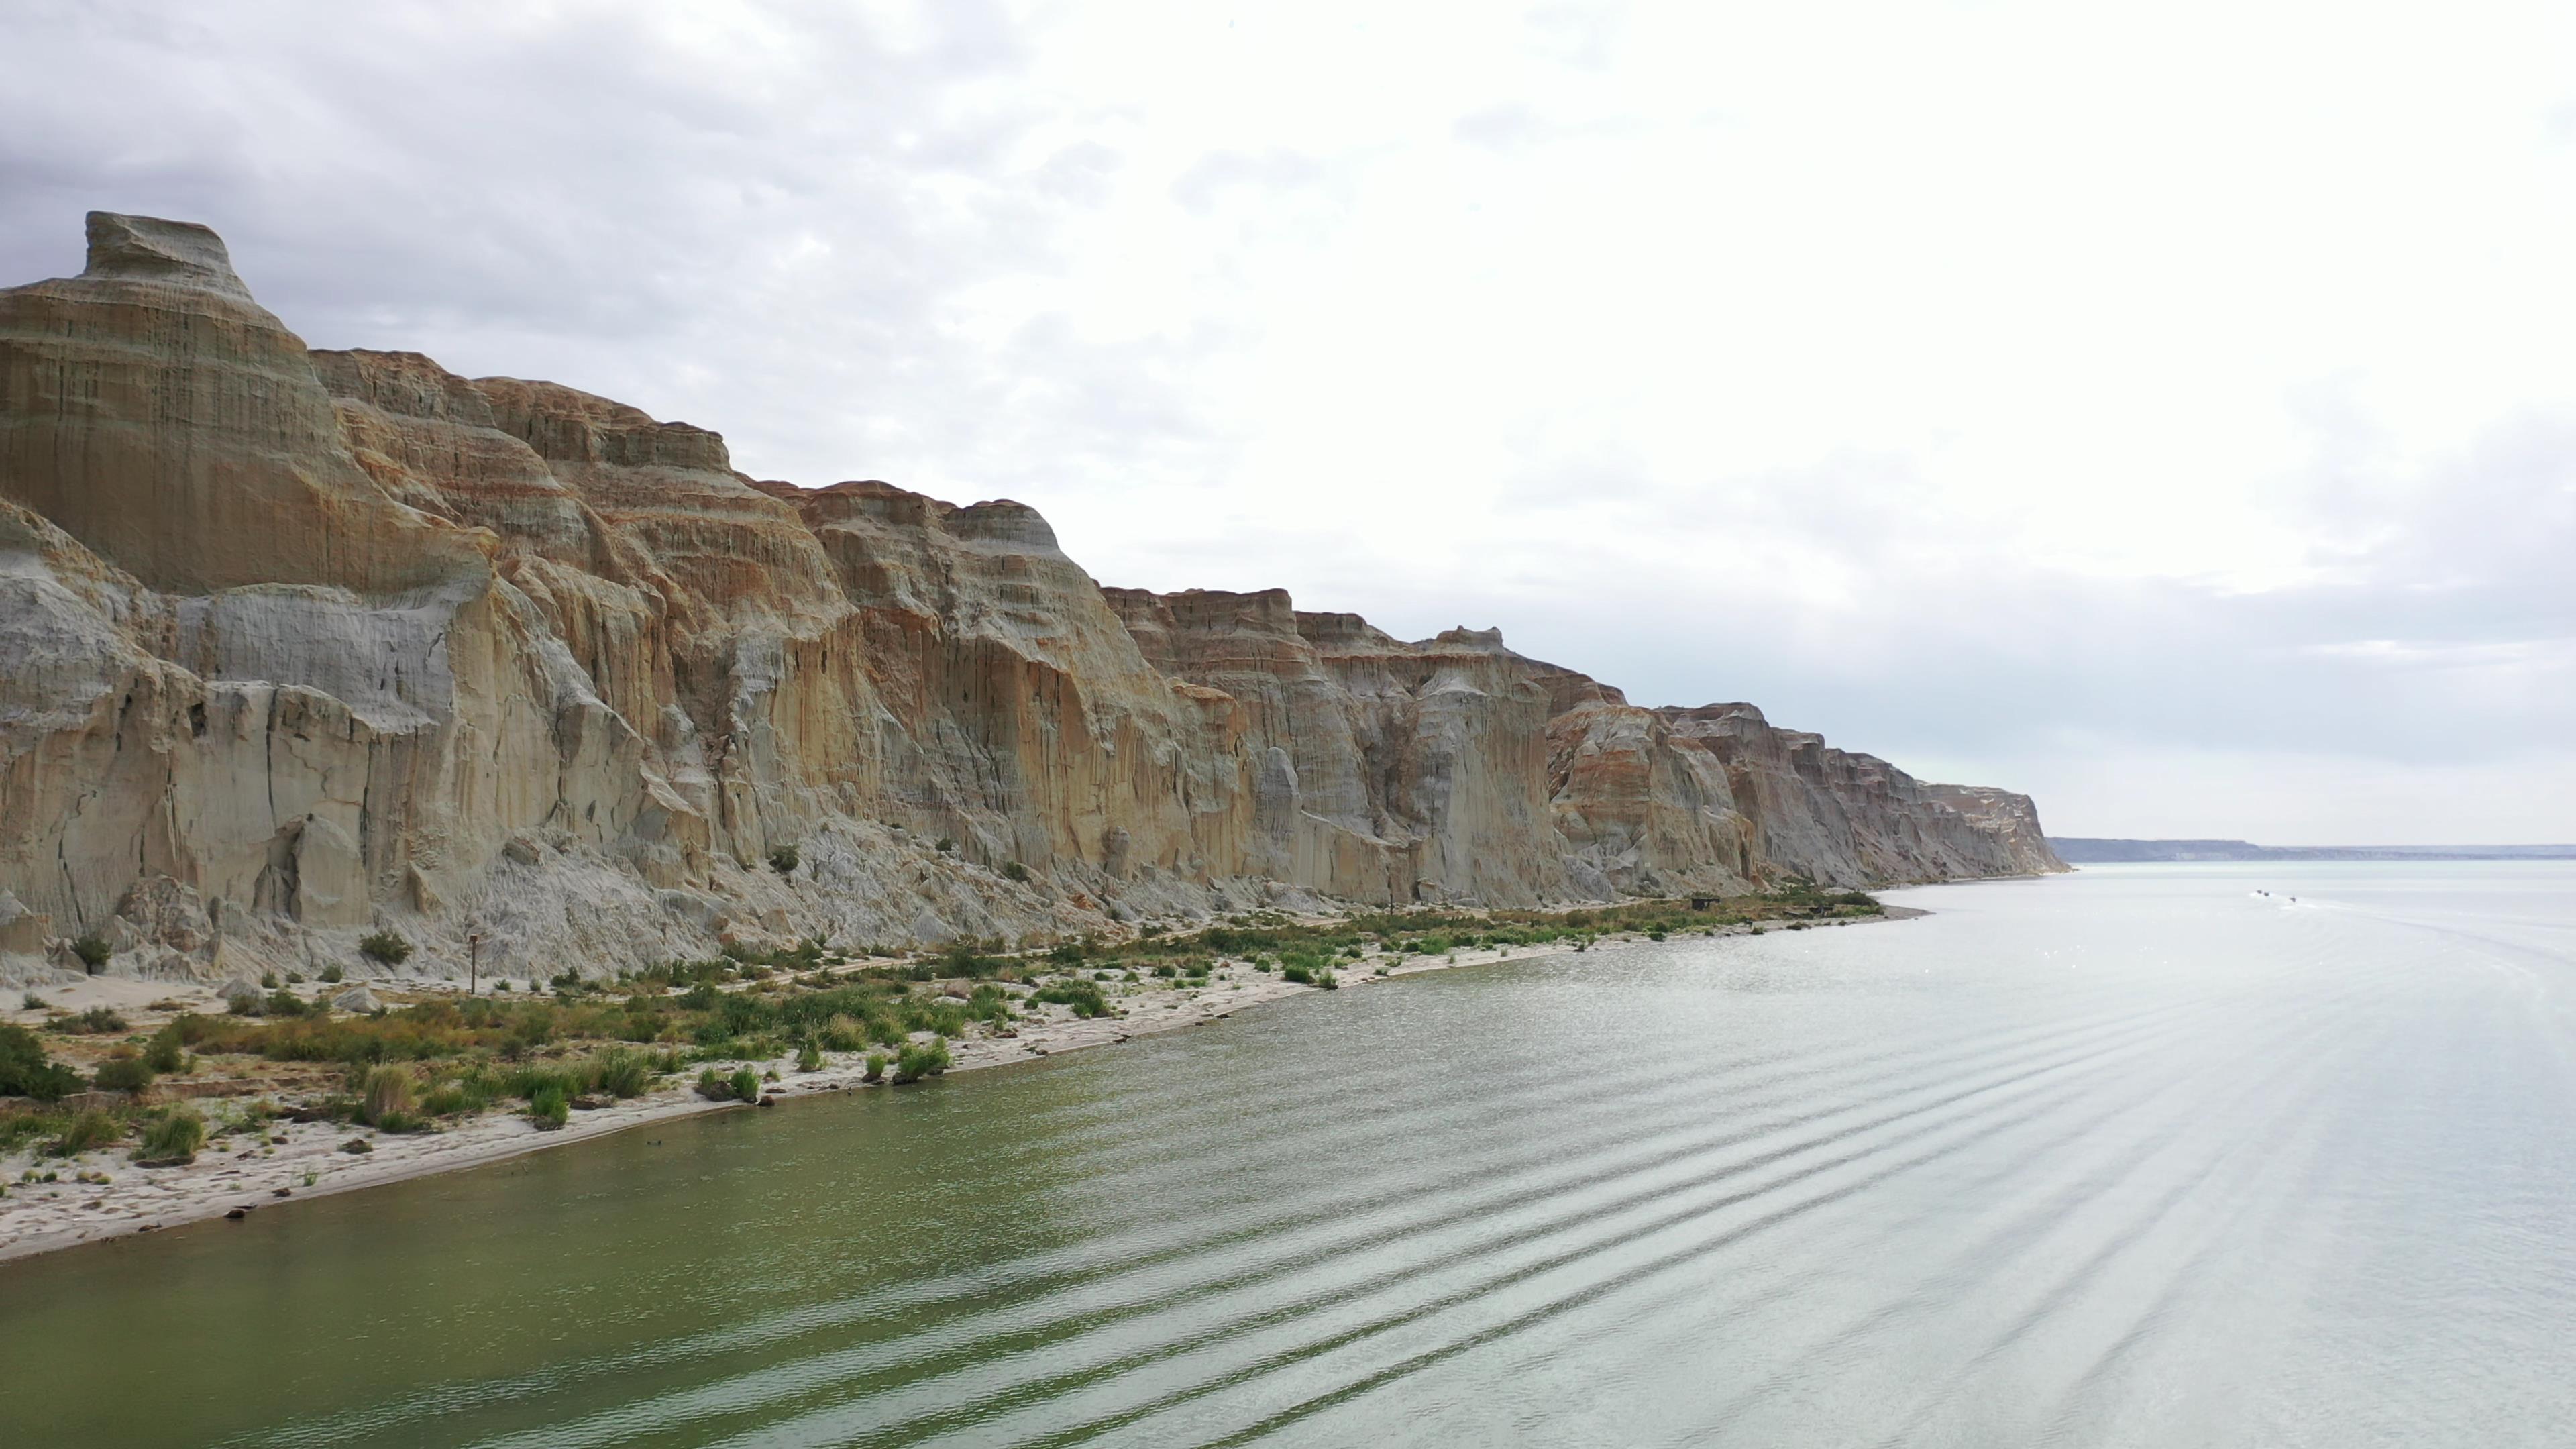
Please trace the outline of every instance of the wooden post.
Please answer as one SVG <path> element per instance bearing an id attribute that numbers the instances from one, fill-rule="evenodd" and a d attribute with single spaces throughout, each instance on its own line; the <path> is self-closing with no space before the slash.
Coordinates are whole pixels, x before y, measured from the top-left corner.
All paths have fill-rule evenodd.
<path id="1" fill-rule="evenodd" d="M 469 933 L 469 995 L 479 995 L 479 933 Z"/>

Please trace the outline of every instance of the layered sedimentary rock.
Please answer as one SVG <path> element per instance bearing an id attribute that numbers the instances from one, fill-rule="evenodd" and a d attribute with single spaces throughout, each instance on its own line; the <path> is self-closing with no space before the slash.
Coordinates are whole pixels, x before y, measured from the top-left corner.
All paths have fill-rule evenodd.
<path id="1" fill-rule="evenodd" d="M 1934 784 L 1766 723 L 1749 705 L 1643 710 L 1592 679 L 1515 655 L 1490 631 L 1400 642 L 1351 615 L 1298 612 L 1285 595 L 1101 589 L 1021 504 L 949 505 L 873 481 L 810 490 L 737 474 L 719 435 L 548 383 L 457 377 L 419 354 L 310 351 L 250 297 L 212 232 L 179 223 L 93 214 L 84 274 L 0 292 L 0 971 L 68 964 L 76 937 L 107 943 L 115 971 L 209 975 L 344 958 L 357 934 L 392 927 L 419 943 L 424 969 L 455 965 L 470 934 L 499 969 L 598 969 L 708 951 L 727 939 L 823 934 L 854 943 L 1073 934 L 1137 915 L 1286 901 L 1541 903 L 1804 878 L 1850 884 L 2058 869 L 2023 796 Z"/>

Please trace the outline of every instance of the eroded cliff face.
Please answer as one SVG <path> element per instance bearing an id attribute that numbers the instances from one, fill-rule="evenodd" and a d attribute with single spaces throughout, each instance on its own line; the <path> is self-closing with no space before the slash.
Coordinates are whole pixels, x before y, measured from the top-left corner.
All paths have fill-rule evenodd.
<path id="1" fill-rule="evenodd" d="M 1934 784 L 1768 724 L 1748 705 L 1648 711 L 1584 676 L 1514 655 L 1492 631 L 1400 642 L 1351 615 L 1298 612 L 1284 593 L 1105 591 L 1061 552 L 1043 518 L 1009 501 L 957 507 L 872 481 L 811 490 L 737 474 L 718 435 L 548 383 L 456 377 L 419 354 L 310 351 L 250 297 L 211 231 L 179 223 L 94 214 L 84 274 L 0 292 L 0 971 L 69 965 L 73 937 L 108 941 L 114 971 L 211 976 L 346 959 L 356 935 L 388 925 L 418 943 L 420 969 L 454 969 L 478 935 L 487 969 L 603 969 L 708 952 L 727 939 L 805 936 L 899 944 L 1111 930 L 1114 918 L 1272 903 L 1470 901 L 1517 905 L 1804 878 L 1852 884 L 2059 869 L 2023 796 Z"/>

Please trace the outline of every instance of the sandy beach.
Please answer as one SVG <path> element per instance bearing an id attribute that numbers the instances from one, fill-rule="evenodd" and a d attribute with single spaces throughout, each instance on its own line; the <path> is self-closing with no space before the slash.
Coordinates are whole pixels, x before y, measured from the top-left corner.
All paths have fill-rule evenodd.
<path id="1" fill-rule="evenodd" d="M 390 1134 L 344 1122 L 269 1122 L 265 1136 L 235 1134 L 223 1151 L 210 1146 L 185 1166 L 141 1168 L 123 1143 L 70 1158 L 42 1158 L 32 1149 L 0 1157 L 0 1260 L 19 1258 L 228 1215 L 283 1210 L 296 1202 L 496 1161 L 703 1112 L 759 1110 L 750 1103 L 702 1099 L 684 1079 L 639 1096 L 575 1111 L 561 1129 L 539 1129 L 521 1112 L 494 1111 L 429 1132 Z M 1148 981 L 1112 993 L 1122 1015 L 1081 1020 L 1062 1007 L 1039 1007 L 1000 1033 L 981 1025 L 950 1043 L 951 1075 L 1123 1042 L 1136 1037 L 1215 1025 L 1243 1009 L 1318 990 L 1229 962 L 1209 987 L 1176 990 Z M 145 1032 L 185 1010 L 217 1015 L 226 1008 L 210 987 L 97 976 L 38 990 L 49 1006 L 73 1011 L 112 1006 Z M 797 1072 L 793 1056 L 730 1059 L 775 1076 L 760 1107 L 838 1091 L 901 1089 L 864 1081 L 867 1052 L 828 1053 L 822 1070 Z M 1343 990 L 1432 971 L 1573 952 L 1571 941 L 1407 958 L 1392 966 L 1376 954 L 1340 968 L 1336 980 Z M 390 978 L 370 984 L 394 1000 L 454 994 L 452 985 Z M 208 1108 L 243 1092 L 218 1082 L 177 1082 L 160 1093 L 205 1097 Z M 310 1069 L 318 1097 L 340 1078 L 336 1066 Z M 1923 914 L 1891 906 L 1886 915 L 1818 924 L 1844 925 Z M 35 1026 L 46 1013 L 12 1008 L 0 1018 Z M 29 1170 L 58 1174 L 57 1182 L 22 1182 Z M 1718 935 L 1753 934 L 1755 926 L 1717 927 Z"/>

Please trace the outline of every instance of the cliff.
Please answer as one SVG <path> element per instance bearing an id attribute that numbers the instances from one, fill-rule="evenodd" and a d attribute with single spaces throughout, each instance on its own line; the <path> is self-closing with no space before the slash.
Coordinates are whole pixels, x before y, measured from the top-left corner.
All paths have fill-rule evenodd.
<path id="1" fill-rule="evenodd" d="M 811 490 L 737 474 L 719 435 L 548 383 L 456 377 L 419 354 L 311 351 L 250 296 L 211 231 L 179 223 L 93 213 L 85 272 L 0 292 L 0 971 L 70 966 L 72 938 L 105 940 L 116 971 L 207 977 L 344 959 L 365 930 L 400 930 L 430 971 L 459 967 L 472 934 L 492 966 L 590 969 L 707 953 L 725 940 L 822 934 L 851 943 L 1072 934 L 1136 915 L 1341 900 L 1531 903 L 1804 878 L 1851 885 L 2059 869 L 2025 797 L 1935 784 L 1767 723 L 1750 705 L 1645 710 L 1585 676 L 1517 656 L 1491 631 L 1400 642 L 1351 615 L 1298 612 L 1285 594 L 1101 589 L 1021 504 L 954 506 L 871 481 Z"/>

